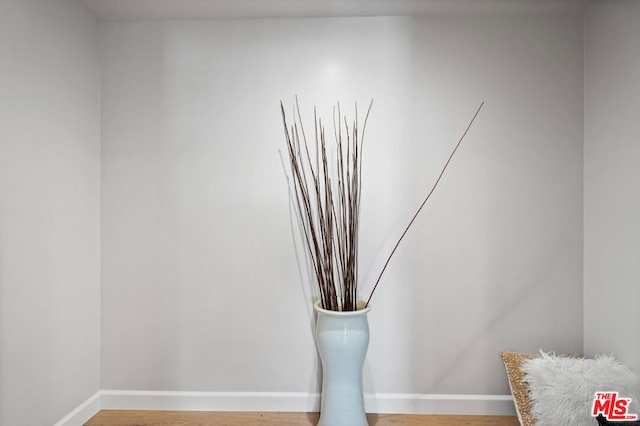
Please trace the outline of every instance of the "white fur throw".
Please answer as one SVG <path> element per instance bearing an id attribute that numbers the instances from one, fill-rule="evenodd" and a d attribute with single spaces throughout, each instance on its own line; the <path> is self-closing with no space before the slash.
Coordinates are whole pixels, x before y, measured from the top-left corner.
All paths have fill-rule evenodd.
<path id="1" fill-rule="evenodd" d="M 541 351 L 542 357 L 526 361 L 523 365 L 524 378 L 529 387 L 529 395 L 532 401 L 532 414 L 536 421 L 536 426 L 581 426 L 598 425 L 597 421 L 591 414 L 594 399 L 596 391 L 617 391 L 621 397 L 632 398 L 628 413 L 640 415 L 640 376 L 629 368 L 619 363 L 611 356 L 598 356 L 594 359 L 560 357 L 554 354 L 548 354 Z"/>

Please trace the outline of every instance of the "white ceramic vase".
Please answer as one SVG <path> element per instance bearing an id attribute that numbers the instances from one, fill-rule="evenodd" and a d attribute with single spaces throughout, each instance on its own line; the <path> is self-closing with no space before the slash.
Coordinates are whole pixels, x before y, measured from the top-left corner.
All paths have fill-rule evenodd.
<path id="1" fill-rule="evenodd" d="M 358 300 L 357 305 L 358 311 L 330 311 L 321 308 L 321 302 L 317 302 L 314 306 L 317 316 L 316 341 L 322 364 L 322 384 L 321 411 L 318 426 L 367 426 L 362 380 L 363 367 L 369 342 L 369 331 L 367 315 L 370 309 L 370 305 L 365 308 L 366 302 Z"/>

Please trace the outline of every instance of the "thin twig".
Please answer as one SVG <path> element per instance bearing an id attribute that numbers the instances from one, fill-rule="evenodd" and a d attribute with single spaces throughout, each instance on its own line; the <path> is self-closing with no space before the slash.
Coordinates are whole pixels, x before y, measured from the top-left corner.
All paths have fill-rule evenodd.
<path id="1" fill-rule="evenodd" d="M 461 144 L 474 121 L 485 102 L 482 102 L 477 110 L 457 144 L 450 155 L 433 186 L 401 235 L 386 261 L 379 275 L 367 301 L 366 306 L 368 306 L 375 291 L 376 290 L 381 278 L 385 271 L 392 257 L 395 253 L 399 245 L 414 222 L 416 218 L 434 191 L 440 181 L 450 162 Z"/>

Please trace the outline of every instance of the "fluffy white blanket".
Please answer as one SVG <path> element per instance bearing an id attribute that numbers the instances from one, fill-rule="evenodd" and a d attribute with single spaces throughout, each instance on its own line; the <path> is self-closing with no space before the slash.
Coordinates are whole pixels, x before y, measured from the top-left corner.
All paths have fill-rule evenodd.
<path id="1" fill-rule="evenodd" d="M 632 398 L 628 413 L 640 415 L 640 376 L 628 367 L 619 363 L 611 356 L 598 356 L 594 359 L 574 358 L 563 357 L 542 352 L 542 357 L 526 361 L 523 366 L 524 379 L 528 382 L 533 416 L 537 421 L 536 426 L 582 426 L 597 425 L 597 421 L 591 414 L 595 393 L 599 391 L 618 391 L 619 397 Z"/>

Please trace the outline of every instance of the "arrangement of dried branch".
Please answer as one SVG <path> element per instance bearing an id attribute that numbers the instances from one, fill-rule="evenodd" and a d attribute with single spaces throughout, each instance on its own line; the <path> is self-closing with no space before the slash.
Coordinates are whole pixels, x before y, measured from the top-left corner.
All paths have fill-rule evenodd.
<path id="1" fill-rule="evenodd" d="M 333 131 L 336 144 L 331 156 L 336 158 L 330 166 L 324 124 L 314 111 L 314 145 L 310 148 L 302 122 L 299 106 L 296 100 L 296 106 L 294 123 L 289 129 L 283 104 L 281 109 L 294 186 L 293 191 L 303 239 L 307 249 L 318 286 L 319 294 L 323 309 L 351 311 L 356 309 L 358 273 L 358 241 L 359 225 L 362 147 L 367 119 L 372 105 L 371 103 L 361 131 L 357 120 L 350 126 L 338 106 L 333 109 Z"/>
<path id="2" fill-rule="evenodd" d="M 328 152 L 324 125 L 314 109 L 314 123 L 313 140 L 310 147 L 303 125 L 299 105 L 296 98 L 293 124 L 289 126 L 282 101 L 281 110 L 293 181 L 293 194 L 303 239 L 315 276 L 323 309 L 338 311 L 352 311 L 357 309 L 356 305 L 358 294 L 358 241 L 362 176 L 362 154 L 365 130 L 373 102 L 369 106 L 361 128 L 358 119 L 357 104 L 355 108 L 355 119 L 350 125 L 337 104 L 333 111 L 333 136 L 335 140 L 334 150 Z M 450 162 L 482 107 L 482 102 L 448 159 L 435 183 L 398 240 L 380 272 L 367 301 L 368 305 L 391 259 L 402 240 L 440 181 Z"/>

